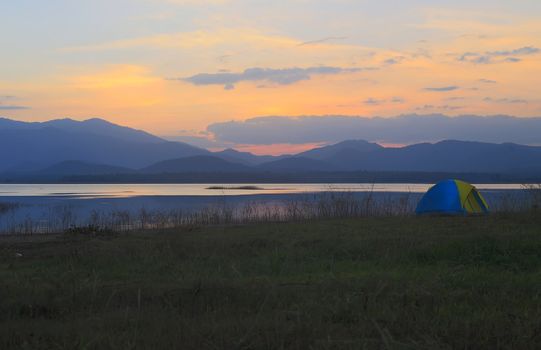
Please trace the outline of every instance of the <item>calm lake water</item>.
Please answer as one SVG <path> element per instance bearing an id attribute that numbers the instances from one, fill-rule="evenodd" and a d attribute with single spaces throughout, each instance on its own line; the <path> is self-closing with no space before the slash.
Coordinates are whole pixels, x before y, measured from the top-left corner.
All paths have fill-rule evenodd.
<path id="1" fill-rule="evenodd" d="M 433 184 L 358 184 L 223 184 L 219 185 L 215 184 L 0 184 L 0 197 L 60 197 L 83 198 L 125 198 L 145 196 L 234 196 L 272 194 L 285 194 L 331 192 L 389 192 L 422 193 L 428 190 Z M 480 190 L 515 190 L 523 188 L 521 184 L 477 184 L 476 187 Z M 251 189 L 240 189 L 246 186 L 251 186 Z"/>
<path id="2" fill-rule="evenodd" d="M 101 227 L 115 227 L 120 230 L 142 226 L 141 213 L 152 213 L 144 216 L 152 218 L 151 225 L 187 220 L 191 218 L 215 218 L 214 214 L 232 213 L 230 217 L 241 218 L 252 215 L 285 217 L 296 210 L 318 210 L 322 208 L 321 203 L 333 203 L 334 196 L 328 196 L 329 192 L 339 193 L 337 198 L 345 199 L 345 203 L 358 203 L 357 208 L 365 208 L 371 212 L 394 210 L 408 214 L 413 213 L 420 198 L 432 184 L 356 184 L 182 184 L 0 184 L 0 234 L 11 233 L 35 233 L 62 232 L 70 227 L 94 225 Z M 493 211 L 521 208 L 528 205 L 528 191 L 521 191 L 522 184 L 477 184 Z"/>

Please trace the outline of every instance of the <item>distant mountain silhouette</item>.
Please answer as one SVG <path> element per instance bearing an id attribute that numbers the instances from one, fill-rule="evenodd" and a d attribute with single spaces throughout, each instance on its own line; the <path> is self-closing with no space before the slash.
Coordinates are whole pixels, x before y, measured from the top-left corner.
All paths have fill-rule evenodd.
<path id="1" fill-rule="evenodd" d="M 541 172 L 541 147 L 536 147 L 511 144 L 496 144 L 447 140 L 434 144 L 424 143 L 399 148 L 385 148 L 381 147 L 368 152 L 346 149 L 321 157 L 319 153 L 317 158 L 333 164 L 332 170 L 353 171 L 363 170 L 368 171 L 402 171 L 459 172 L 509 173 L 518 172 Z"/>
<path id="2" fill-rule="evenodd" d="M 226 160 L 233 162 L 241 163 L 247 165 L 256 165 L 281 159 L 288 157 L 289 156 L 267 156 L 269 155 L 261 156 L 255 155 L 251 153 L 247 152 L 241 152 L 230 148 L 219 152 L 213 152 L 214 155 Z"/>
<path id="3" fill-rule="evenodd" d="M 94 175 L 117 174 L 133 173 L 134 170 L 126 168 L 100 164 L 95 164 L 76 161 L 65 161 L 38 171 L 34 174 L 45 175 L 67 176 L 80 175 Z"/>
<path id="4" fill-rule="evenodd" d="M 4 118 L 0 118 L 0 129 L 23 130 L 33 130 L 47 128 L 49 127 L 69 132 L 82 133 L 89 133 L 102 136 L 108 136 L 131 142 L 147 142 L 158 143 L 166 141 L 147 132 L 114 124 L 105 120 L 98 118 L 94 118 L 82 121 L 78 121 L 67 118 L 63 119 L 59 119 L 43 122 L 24 122 L 16 121 Z"/>
<path id="5" fill-rule="evenodd" d="M 318 171 L 333 171 L 334 169 L 333 165 L 327 162 L 321 160 L 313 159 L 305 157 L 298 157 L 296 156 L 283 159 L 262 164 L 257 169 L 276 172 L 295 172 Z"/>
<path id="6" fill-rule="evenodd" d="M 310 150 L 296 155 L 296 156 L 301 157 L 305 157 L 313 159 L 322 160 L 331 160 L 336 157 L 341 153 L 345 154 L 350 153 L 366 153 L 375 151 L 383 149 L 383 147 L 375 143 L 371 143 L 363 140 L 348 140 L 339 143 L 323 147 Z"/>
<path id="7" fill-rule="evenodd" d="M 3 172 L 12 173 L 23 173 L 36 172 L 40 170 L 44 169 L 44 165 L 42 164 L 31 162 L 24 162 L 22 163 L 18 163 L 17 165 L 6 170 Z"/>
<path id="8" fill-rule="evenodd" d="M 223 172 L 239 172 L 237 173 L 253 171 L 251 167 L 246 166 L 242 164 L 229 162 L 220 158 L 211 156 L 196 156 L 192 157 L 189 157 L 164 161 L 152 165 L 139 170 L 144 173 L 167 173 L 206 172 L 214 172 L 218 173 Z"/>
<path id="9" fill-rule="evenodd" d="M 39 164 L 44 167 L 68 160 L 75 160 L 88 163 L 109 164 L 122 167 L 137 168 L 147 166 L 158 161 L 190 156 L 211 154 L 209 151 L 178 142 L 170 142 L 140 131 L 115 125 L 101 120 L 96 119 L 80 122 L 67 119 L 40 123 L 28 123 L 13 121 L 6 119 L 0 119 L 0 172 L 23 166 L 25 164 Z"/>
<path id="10" fill-rule="evenodd" d="M 0 181 L 15 181 L 28 178 L 37 179 L 41 177 L 56 178 L 74 176 L 91 176 L 121 174 L 144 180 L 148 174 L 159 180 L 159 174 L 216 173 L 228 173 L 229 179 L 235 174 L 250 174 L 259 173 L 259 178 L 271 179 L 281 172 L 288 175 L 277 179 L 291 178 L 292 174 L 310 173 L 379 172 L 395 172 L 456 173 L 541 175 L 541 147 L 526 146 L 510 143 L 498 144 L 447 140 L 433 144 L 424 143 L 398 148 L 388 148 L 362 140 L 350 140 L 293 155 L 275 156 L 260 156 L 230 149 L 215 153 L 180 142 L 170 142 L 145 132 L 113 124 L 100 119 L 92 119 L 80 122 L 69 119 L 54 120 L 41 123 L 29 123 L 0 118 Z"/>

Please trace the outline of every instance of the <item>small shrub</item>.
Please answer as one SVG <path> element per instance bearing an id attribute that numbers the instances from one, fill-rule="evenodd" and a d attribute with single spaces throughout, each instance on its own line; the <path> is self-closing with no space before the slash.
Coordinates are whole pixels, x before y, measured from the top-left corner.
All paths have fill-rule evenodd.
<path id="1" fill-rule="evenodd" d="M 18 203 L 4 202 L 0 202 L 0 215 L 13 211 L 17 210 L 20 206 Z"/>
<path id="2" fill-rule="evenodd" d="M 534 210 L 539 210 L 541 207 L 541 184 L 524 184 L 522 187 L 526 190 L 530 198 L 531 202 L 531 209 Z"/>
<path id="3" fill-rule="evenodd" d="M 102 236 L 111 236 L 117 234 L 112 230 L 107 228 L 103 228 L 99 226 L 91 225 L 86 226 L 73 226 L 68 229 L 63 233 L 68 236 L 77 236 L 81 235 L 86 236 L 95 236 L 93 237 Z"/>

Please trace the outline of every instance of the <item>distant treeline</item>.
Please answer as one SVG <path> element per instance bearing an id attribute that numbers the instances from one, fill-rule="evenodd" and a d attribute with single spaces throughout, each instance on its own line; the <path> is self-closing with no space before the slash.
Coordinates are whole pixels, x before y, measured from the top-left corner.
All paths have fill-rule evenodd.
<path id="1" fill-rule="evenodd" d="M 541 183 L 541 174 L 504 174 L 470 173 L 426 172 L 380 172 L 358 171 L 356 172 L 251 172 L 235 173 L 203 172 L 148 174 L 139 173 L 127 174 L 56 176 L 25 176 L 0 178 L 0 183 L 117 183 L 201 183 L 218 184 L 229 183 L 233 184 L 250 183 L 434 183 L 446 178 L 455 178 L 474 183 Z"/>

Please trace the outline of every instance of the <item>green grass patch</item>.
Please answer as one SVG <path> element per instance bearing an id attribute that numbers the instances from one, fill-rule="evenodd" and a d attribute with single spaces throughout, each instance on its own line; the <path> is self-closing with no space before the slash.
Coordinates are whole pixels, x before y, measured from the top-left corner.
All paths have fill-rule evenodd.
<path id="1" fill-rule="evenodd" d="M 5 238 L 0 241 L 0 349 L 7 349 L 414 349 L 535 349 L 541 346 L 541 216 L 530 214 L 467 218 L 371 218 L 294 223 L 273 223 L 238 226 L 195 227 L 188 229 L 138 232 L 126 234 L 73 232 L 47 239 L 25 238 Z"/>

